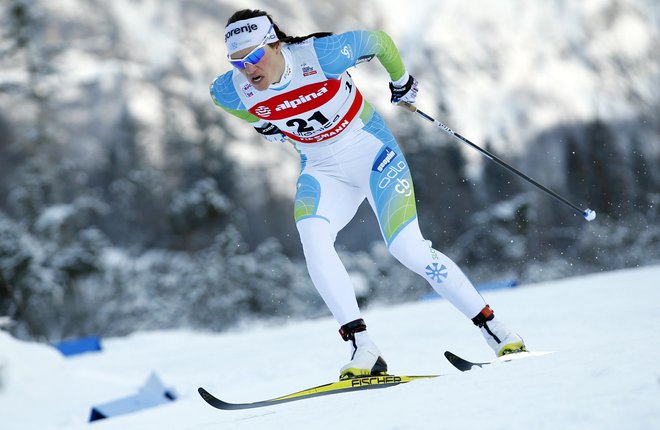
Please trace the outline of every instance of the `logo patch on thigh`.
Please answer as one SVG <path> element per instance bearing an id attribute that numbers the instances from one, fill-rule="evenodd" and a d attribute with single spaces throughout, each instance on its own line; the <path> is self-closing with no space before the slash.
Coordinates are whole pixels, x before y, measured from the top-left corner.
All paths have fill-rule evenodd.
<path id="1" fill-rule="evenodd" d="M 302 219 L 315 216 L 317 211 L 321 193 L 320 183 L 312 176 L 308 174 L 304 174 L 299 177 L 297 184 L 297 190 L 294 203 L 294 218 L 296 222 Z"/>
<path id="2" fill-rule="evenodd" d="M 386 146 L 376 158 L 373 165 L 370 180 L 370 188 L 372 193 L 381 230 L 384 237 L 389 245 L 401 229 L 416 217 L 416 205 L 413 184 L 409 168 L 404 157 Z"/>

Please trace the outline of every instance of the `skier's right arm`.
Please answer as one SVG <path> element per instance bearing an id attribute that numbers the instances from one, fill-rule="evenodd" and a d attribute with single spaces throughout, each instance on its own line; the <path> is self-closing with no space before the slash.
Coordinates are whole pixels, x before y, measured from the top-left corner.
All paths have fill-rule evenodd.
<path id="1" fill-rule="evenodd" d="M 210 94 L 215 104 L 227 112 L 251 124 L 255 129 L 259 133 L 267 140 L 273 142 L 286 142 L 286 138 L 281 132 L 278 127 L 271 123 L 261 119 L 250 113 L 239 98 L 232 81 L 232 71 L 231 71 L 217 77 L 210 86 Z"/>

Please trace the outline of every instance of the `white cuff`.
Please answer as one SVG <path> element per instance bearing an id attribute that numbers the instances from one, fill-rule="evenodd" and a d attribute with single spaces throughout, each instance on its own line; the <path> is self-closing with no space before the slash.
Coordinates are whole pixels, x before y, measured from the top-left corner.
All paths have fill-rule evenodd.
<path id="1" fill-rule="evenodd" d="M 402 77 L 397 80 L 392 82 L 393 86 L 397 87 L 401 87 L 405 86 L 405 85 L 409 79 L 410 76 L 408 72 L 406 71 L 404 71 L 404 73 Z"/>

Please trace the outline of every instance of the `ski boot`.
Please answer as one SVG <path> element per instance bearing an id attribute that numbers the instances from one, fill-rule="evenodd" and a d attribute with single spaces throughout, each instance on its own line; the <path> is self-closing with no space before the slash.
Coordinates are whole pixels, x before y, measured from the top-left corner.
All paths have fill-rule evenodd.
<path id="1" fill-rule="evenodd" d="M 340 371 L 340 380 L 350 379 L 358 377 L 387 375 L 387 365 L 384 359 L 380 355 L 380 350 L 369 338 L 366 331 L 366 325 L 363 319 L 358 319 L 342 326 L 339 331 L 341 336 L 344 341 L 350 341 L 351 353 L 351 361 L 342 367 Z"/>
<path id="2" fill-rule="evenodd" d="M 512 331 L 504 324 L 495 318 L 494 313 L 487 304 L 479 314 L 472 319 L 472 322 L 479 327 L 489 346 L 494 350 L 495 354 L 499 357 L 509 354 L 527 351 L 523 340 L 519 335 Z"/>

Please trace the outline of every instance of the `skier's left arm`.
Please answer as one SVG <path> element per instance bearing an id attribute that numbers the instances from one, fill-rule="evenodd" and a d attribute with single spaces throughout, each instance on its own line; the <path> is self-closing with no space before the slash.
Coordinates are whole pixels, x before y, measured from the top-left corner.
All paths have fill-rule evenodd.
<path id="1" fill-rule="evenodd" d="M 232 71 L 231 71 L 217 77 L 211 85 L 210 90 L 211 97 L 215 104 L 234 116 L 251 124 L 257 132 L 263 136 L 267 141 L 278 143 L 286 141 L 286 137 L 277 126 L 269 122 L 259 118 L 249 112 L 238 96 L 232 81 Z"/>
<path id="2" fill-rule="evenodd" d="M 401 102 L 414 103 L 418 89 L 418 81 L 407 72 L 396 46 L 390 36 L 382 31 L 352 31 L 320 38 L 314 40 L 314 46 L 321 65 L 327 77 L 332 78 L 337 78 L 349 68 L 361 63 L 369 61 L 376 57 L 386 70 L 390 78 L 391 102 L 397 104 Z"/>

